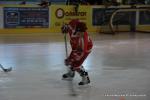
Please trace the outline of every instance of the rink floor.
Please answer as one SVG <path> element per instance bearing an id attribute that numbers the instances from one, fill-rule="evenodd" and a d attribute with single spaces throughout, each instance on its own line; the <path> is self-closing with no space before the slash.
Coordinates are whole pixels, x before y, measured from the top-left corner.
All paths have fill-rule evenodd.
<path id="1" fill-rule="evenodd" d="M 61 79 L 61 75 L 66 72 L 66 67 L 63 62 L 65 58 L 65 51 L 64 47 L 63 36 L 37 35 L 10 35 L 12 36 L 4 35 L 0 36 L 0 63 L 5 67 L 13 67 L 13 71 L 9 73 L 4 73 L 0 68 L 0 100 L 150 100 L 150 34 L 141 33 L 137 33 L 133 35 L 126 33 L 122 33 L 115 35 L 99 35 L 93 36 L 94 43 L 94 47 L 92 52 L 84 63 L 85 69 L 88 70 L 91 80 L 91 84 L 84 86 L 79 86 L 77 85 L 80 80 L 80 76 L 76 73 L 76 75 L 72 83 Z"/>

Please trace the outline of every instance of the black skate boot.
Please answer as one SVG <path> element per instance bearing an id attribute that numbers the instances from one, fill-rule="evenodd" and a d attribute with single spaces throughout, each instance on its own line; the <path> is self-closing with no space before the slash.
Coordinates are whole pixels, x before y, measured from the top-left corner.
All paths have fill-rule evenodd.
<path id="1" fill-rule="evenodd" d="M 77 84 L 82 85 L 83 85 L 91 83 L 90 82 L 90 78 L 89 80 L 88 72 L 82 71 L 80 73 L 81 78 L 82 76 L 82 81 Z"/>
<path id="2" fill-rule="evenodd" d="M 65 80 L 72 80 L 73 79 L 75 75 L 75 71 L 70 70 L 69 72 L 62 75 L 62 78 Z"/>

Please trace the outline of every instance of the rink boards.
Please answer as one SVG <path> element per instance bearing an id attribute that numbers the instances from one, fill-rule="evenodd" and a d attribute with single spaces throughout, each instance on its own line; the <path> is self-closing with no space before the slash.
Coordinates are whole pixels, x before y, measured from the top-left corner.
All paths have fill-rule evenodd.
<path id="1" fill-rule="evenodd" d="M 89 32 L 102 32 L 101 28 L 104 26 L 108 26 L 108 30 L 109 29 L 109 25 L 110 17 L 113 12 L 118 9 L 131 9 L 130 6 L 125 6 L 113 7 L 113 6 L 106 9 L 104 6 L 79 6 L 78 8 L 78 12 L 75 12 L 75 6 L 57 5 L 52 5 L 46 8 L 43 8 L 36 5 L 2 5 L 4 6 L 0 6 L 0 33 L 27 33 L 60 33 L 62 24 L 68 22 L 72 19 L 79 19 L 84 22 L 86 22 L 88 29 Z M 135 11 L 135 16 L 136 17 L 131 20 L 135 20 L 135 26 L 136 30 L 141 31 L 150 31 L 150 13 L 146 11 Z M 121 31 L 126 31 L 130 30 L 130 23 L 122 22 L 119 26 Z M 124 17 L 122 20 L 126 20 L 124 18 L 129 21 L 129 17 Z M 147 7 L 145 6 L 140 6 L 143 7 Z"/>

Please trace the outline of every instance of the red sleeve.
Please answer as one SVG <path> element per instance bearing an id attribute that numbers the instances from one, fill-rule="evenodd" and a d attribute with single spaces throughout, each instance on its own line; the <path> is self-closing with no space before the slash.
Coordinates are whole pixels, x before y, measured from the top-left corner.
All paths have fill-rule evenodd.
<path id="1" fill-rule="evenodd" d="M 88 46 L 88 36 L 87 32 L 84 32 L 84 45 L 83 43 L 84 47 L 83 50 L 85 54 L 87 52 Z"/>

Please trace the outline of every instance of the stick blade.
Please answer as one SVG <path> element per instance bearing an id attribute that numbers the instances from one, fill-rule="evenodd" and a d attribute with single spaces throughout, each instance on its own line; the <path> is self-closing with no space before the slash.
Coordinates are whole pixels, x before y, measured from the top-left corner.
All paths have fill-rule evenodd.
<path id="1" fill-rule="evenodd" d="M 12 71 L 12 67 L 10 67 L 6 69 L 3 69 L 4 72 L 8 72 Z"/>

